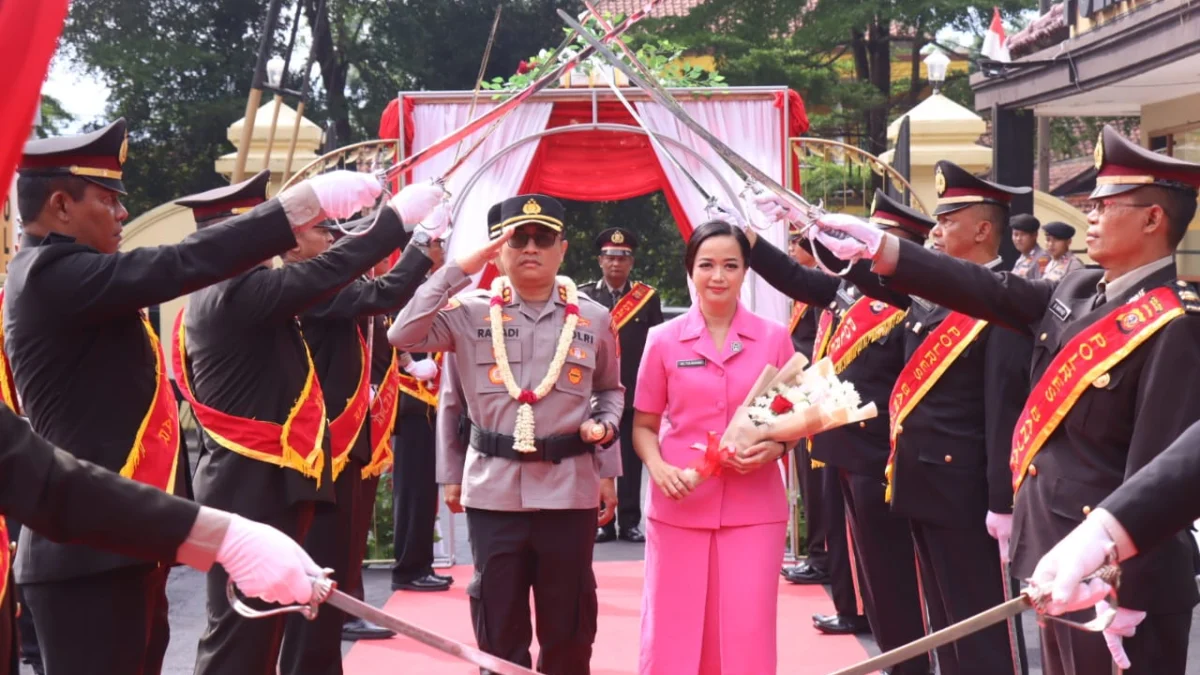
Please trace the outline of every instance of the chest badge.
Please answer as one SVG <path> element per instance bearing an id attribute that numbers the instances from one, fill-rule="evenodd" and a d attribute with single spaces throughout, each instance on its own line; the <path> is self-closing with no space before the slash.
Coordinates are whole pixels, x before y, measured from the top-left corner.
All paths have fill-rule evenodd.
<path id="1" fill-rule="evenodd" d="M 706 358 L 696 358 L 698 359 L 684 360 L 677 361 L 677 368 L 702 367 L 706 365 Z"/>
<path id="2" fill-rule="evenodd" d="M 1092 386 L 1096 388 L 1104 388 L 1108 386 L 1111 381 L 1110 373 L 1106 372 L 1098 377 L 1093 381 Z"/>
<path id="3" fill-rule="evenodd" d="M 576 367 L 572 367 L 568 372 L 568 379 L 571 384 L 578 385 L 582 380 L 582 372 L 580 368 Z"/>
<path id="4" fill-rule="evenodd" d="M 731 352 L 736 354 L 741 352 L 743 348 L 742 342 L 738 341 L 734 341 L 731 345 Z"/>
<path id="5" fill-rule="evenodd" d="M 488 378 L 491 383 L 495 385 L 502 385 L 504 382 L 500 372 L 499 365 L 495 365 L 488 369 Z"/>

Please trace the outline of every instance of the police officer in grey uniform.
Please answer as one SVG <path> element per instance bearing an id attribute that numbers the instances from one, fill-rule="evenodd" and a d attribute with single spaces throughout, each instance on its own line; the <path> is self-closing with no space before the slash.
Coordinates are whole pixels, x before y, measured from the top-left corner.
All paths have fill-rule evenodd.
<path id="1" fill-rule="evenodd" d="M 611 520 L 617 501 L 613 479 L 620 473 L 620 456 L 613 444 L 623 405 L 617 342 L 607 309 L 580 294 L 573 305 L 569 281 L 555 276 L 565 254 L 562 204 L 544 195 L 522 195 L 501 202 L 500 220 L 490 228 L 491 244 L 435 272 L 389 329 L 389 340 L 401 350 L 455 352 L 462 396 L 472 423 L 467 454 L 439 457 L 440 472 L 445 491 L 448 503 L 465 506 L 476 572 L 468 590 L 477 642 L 483 651 L 531 667 L 530 587 L 534 590 L 540 651 L 537 670 L 548 674 L 587 675 L 598 612 L 592 556 L 596 527 Z M 452 299 L 497 252 L 505 277 L 498 292 L 477 291 Z M 493 345 L 493 320 L 503 329 L 504 339 Z M 564 336 L 573 314 L 579 315 L 573 332 Z M 456 466 L 460 475 L 447 477 Z"/>

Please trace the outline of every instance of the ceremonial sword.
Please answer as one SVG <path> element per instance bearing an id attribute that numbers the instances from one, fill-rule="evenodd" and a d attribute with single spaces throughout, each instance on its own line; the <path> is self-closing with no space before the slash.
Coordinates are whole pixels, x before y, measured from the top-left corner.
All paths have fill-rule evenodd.
<path id="1" fill-rule="evenodd" d="M 227 583 L 226 595 L 230 605 L 239 615 L 248 618 L 259 618 L 296 613 L 309 620 L 316 619 L 320 605 L 326 603 L 348 614 L 385 627 L 428 646 L 499 675 L 538 675 L 535 671 L 502 659 L 465 644 L 417 626 L 358 600 L 338 590 L 335 583 L 329 576 L 333 570 L 324 569 L 321 577 L 313 580 L 313 596 L 308 604 L 283 606 L 267 610 L 257 610 L 245 604 L 239 596 L 232 580 Z"/>
<path id="2" fill-rule="evenodd" d="M 1048 600 L 1049 592 L 1029 586 L 1019 596 L 969 618 L 902 646 L 852 666 L 836 671 L 829 675 L 866 675 L 877 672 L 929 652 L 1016 616 L 1029 609 L 1042 609 Z M 1108 564 L 1082 581 L 1085 583 L 1093 579 L 1101 579 L 1110 586 L 1108 611 L 1098 613 L 1094 619 L 1081 623 L 1043 614 L 1045 619 L 1055 621 L 1089 632 L 1101 632 L 1112 623 L 1117 611 L 1116 590 L 1119 584 L 1120 568 L 1115 564 Z"/>

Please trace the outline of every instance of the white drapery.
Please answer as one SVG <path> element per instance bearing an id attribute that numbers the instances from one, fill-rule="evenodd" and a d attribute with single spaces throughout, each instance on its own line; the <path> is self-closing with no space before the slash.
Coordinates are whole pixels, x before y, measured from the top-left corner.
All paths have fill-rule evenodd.
<path id="1" fill-rule="evenodd" d="M 524 179 L 539 142 L 531 141 L 506 154 L 494 163 L 476 181 L 471 190 L 459 204 L 461 193 L 470 178 L 479 171 L 484 162 L 518 140 L 545 130 L 553 103 L 526 103 L 516 108 L 451 177 L 446 187 L 459 210 L 447 252 L 447 259 L 480 247 L 488 238 L 486 215 L 492 205 L 515 195 Z M 413 149 L 418 151 L 466 124 L 470 118 L 470 104 L 450 103 L 446 104 L 417 104 L 413 110 L 414 126 Z M 456 153 L 450 148 L 424 162 L 413 170 L 414 181 L 420 181 L 438 177 L 454 162 Z M 466 152 L 491 126 L 487 125 L 462 142 L 462 152 Z M 474 118 L 483 115 L 496 104 L 490 102 L 476 104 Z"/>
<path id="2" fill-rule="evenodd" d="M 686 112 L 705 128 L 736 152 L 779 183 L 783 183 L 781 149 L 784 145 L 779 109 L 770 101 L 727 101 L 718 96 L 711 100 L 681 102 Z M 658 134 L 676 139 L 693 149 L 720 172 L 723 179 L 736 191 L 742 191 L 744 182 L 705 141 L 697 136 L 662 106 L 651 102 L 639 102 L 634 105 L 649 129 Z M 786 324 L 790 316 L 790 300 L 756 275 L 752 275 L 742 289 L 742 302 L 761 315 Z M 694 228 L 709 219 L 704 198 L 670 160 L 660 155 L 659 160 L 669 181 Z M 697 160 L 676 150 L 672 155 L 681 162 L 710 195 L 715 195 L 728 209 L 733 207 L 721 183 Z M 786 248 L 787 232 L 785 223 L 765 224 L 750 201 L 743 203 L 746 215 L 759 227 L 758 234 L 778 247 Z"/>

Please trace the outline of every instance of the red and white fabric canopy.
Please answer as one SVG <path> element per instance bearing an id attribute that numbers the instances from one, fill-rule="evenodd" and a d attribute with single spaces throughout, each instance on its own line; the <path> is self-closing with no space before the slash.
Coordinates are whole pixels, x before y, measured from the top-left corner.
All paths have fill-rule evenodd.
<path id="1" fill-rule="evenodd" d="M 649 139 L 641 133 L 607 131 L 590 128 L 547 136 L 514 147 L 488 167 L 464 197 L 460 192 L 485 162 L 513 144 L 548 129 L 593 123 L 593 101 L 540 101 L 536 99 L 513 111 L 450 179 L 446 187 L 455 198 L 462 197 L 448 254 L 472 249 L 487 239 L 486 212 L 491 205 L 515 194 L 540 193 L 571 200 L 602 201 L 629 199 L 662 190 L 685 241 L 706 216 L 704 198 L 668 159 L 658 157 Z M 802 134 L 809 127 L 802 100 L 796 92 L 780 90 L 772 96 L 744 97 L 719 95 L 681 102 L 686 111 L 725 143 L 780 183 L 784 182 L 786 162 L 792 161 L 786 138 Z M 407 96 L 403 98 L 405 156 L 418 151 L 468 122 L 469 102 L 430 101 Z M 634 102 L 639 115 L 654 133 L 678 140 L 708 162 L 734 190 L 741 190 L 742 181 L 713 150 L 660 106 L 651 102 Z M 759 314 L 786 322 L 791 302 L 757 277 L 743 289 L 743 301 Z M 691 154 L 670 149 L 707 191 L 730 207 L 728 194 L 714 175 Z M 595 107 L 595 122 L 638 126 L 621 102 L 605 97 Z M 447 150 L 414 168 L 407 180 L 424 180 L 442 175 L 456 157 Z M 400 98 L 390 102 L 380 121 L 380 138 L 400 137 Z M 760 234 L 780 247 L 786 246 L 786 227 L 776 223 Z M 495 105 L 491 100 L 476 103 L 476 117 Z M 479 132 L 464 141 L 464 152 L 484 132 Z"/>

